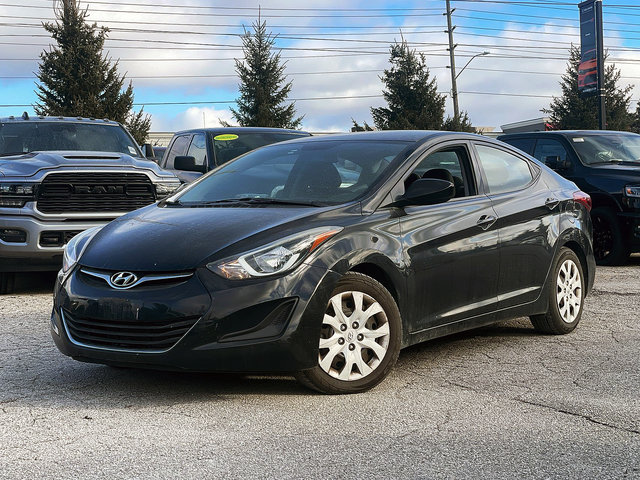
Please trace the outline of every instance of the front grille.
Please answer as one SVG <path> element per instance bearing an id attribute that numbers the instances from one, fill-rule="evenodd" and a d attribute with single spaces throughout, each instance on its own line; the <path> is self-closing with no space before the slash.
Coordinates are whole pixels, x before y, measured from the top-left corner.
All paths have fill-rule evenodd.
<path id="1" fill-rule="evenodd" d="M 45 231 L 41 232 L 39 241 L 39 245 L 43 247 L 58 247 L 62 246 L 66 244 L 76 235 L 82 231 L 77 230 L 72 231 Z"/>
<path id="2" fill-rule="evenodd" d="M 125 173 L 87 172 L 85 173 L 54 173 L 46 176 L 38 190 L 37 203 L 38 210 L 44 213 L 128 212 L 145 206 L 156 201 L 155 194 L 152 182 L 147 175 L 140 173 Z"/>
<path id="3" fill-rule="evenodd" d="M 176 319 L 160 320 L 152 322 L 145 322 L 98 320 L 84 317 L 74 316 L 65 311 L 63 315 L 63 320 L 70 338 L 75 343 L 84 346 L 108 349 L 142 351 L 151 352 L 168 350 L 178 342 L 197 321 L 199 317 L 184 317 Z"/>

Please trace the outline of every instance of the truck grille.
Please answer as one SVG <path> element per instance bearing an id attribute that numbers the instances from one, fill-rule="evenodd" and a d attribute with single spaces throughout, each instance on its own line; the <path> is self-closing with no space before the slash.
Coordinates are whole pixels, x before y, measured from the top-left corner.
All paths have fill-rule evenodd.
<path id="1" fill-rule="evenodd" d="M 90 173 L 55 173 L 47 175 L 38 189 L 37 204 L 38 210 L 44 213 L 128 212 L 155 202 L 155 194 L 152 182 L 147 175 L 140 173 L 110 173 L 102 172 Z"/>
<path id="2" fill-rule="evenodd" d="M 175 345 L 197 321 L 199 317 L 186 317 L 148 322 L 98 320 L 70 315 L 67 311 L 63 311 L 63 317 L 64 323 L 71 340 L 75 343 L 84 346 L 118 350 L 128 350 L 152 352 L 157 351 L 166 351 Z"/>

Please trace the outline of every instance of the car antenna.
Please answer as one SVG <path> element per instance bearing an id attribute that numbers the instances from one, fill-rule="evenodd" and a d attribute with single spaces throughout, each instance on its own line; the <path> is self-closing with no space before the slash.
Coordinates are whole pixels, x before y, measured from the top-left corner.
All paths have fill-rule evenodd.
<path id="1" fill-rule="evenodd" d="M 25 112 L 27 111 L 23 112 L 22 117 L 23 120 L 29 120 L 29 116 L 27 112 Z"/>

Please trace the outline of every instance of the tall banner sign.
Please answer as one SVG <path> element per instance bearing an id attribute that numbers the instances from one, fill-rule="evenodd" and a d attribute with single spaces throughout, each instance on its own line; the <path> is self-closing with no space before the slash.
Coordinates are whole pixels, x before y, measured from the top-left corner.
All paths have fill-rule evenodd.
<path id="1" fill-rule="evenodd" d="M 578 70 L 578 91 L 583 96 L 597 95 L 598 91 L 598 78 L 600 75 L 598 57 L 598 38 L 600 34 L 597 27 L 597 15 L 596 0 L 588 0 L 579 4 L 580 18 L 581 54 L 581 59 Z"/>

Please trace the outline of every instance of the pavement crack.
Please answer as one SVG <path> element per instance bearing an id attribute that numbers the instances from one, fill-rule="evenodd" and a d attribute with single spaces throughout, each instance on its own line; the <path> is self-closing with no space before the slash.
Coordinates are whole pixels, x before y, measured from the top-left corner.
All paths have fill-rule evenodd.
<path id="1" fill-rule="evenodd" d="M 511 400 L 529 405 L 547 409 L 555 412 L 577 417 L 581 418 L 591 423 L 624 432 L 640 435 L 640 430 L 622 427 L 597 420 L 589 416 L 563 409 L 554 407 L 549 405 L 526 400 L 518 398 L 512 398 Z"/>

